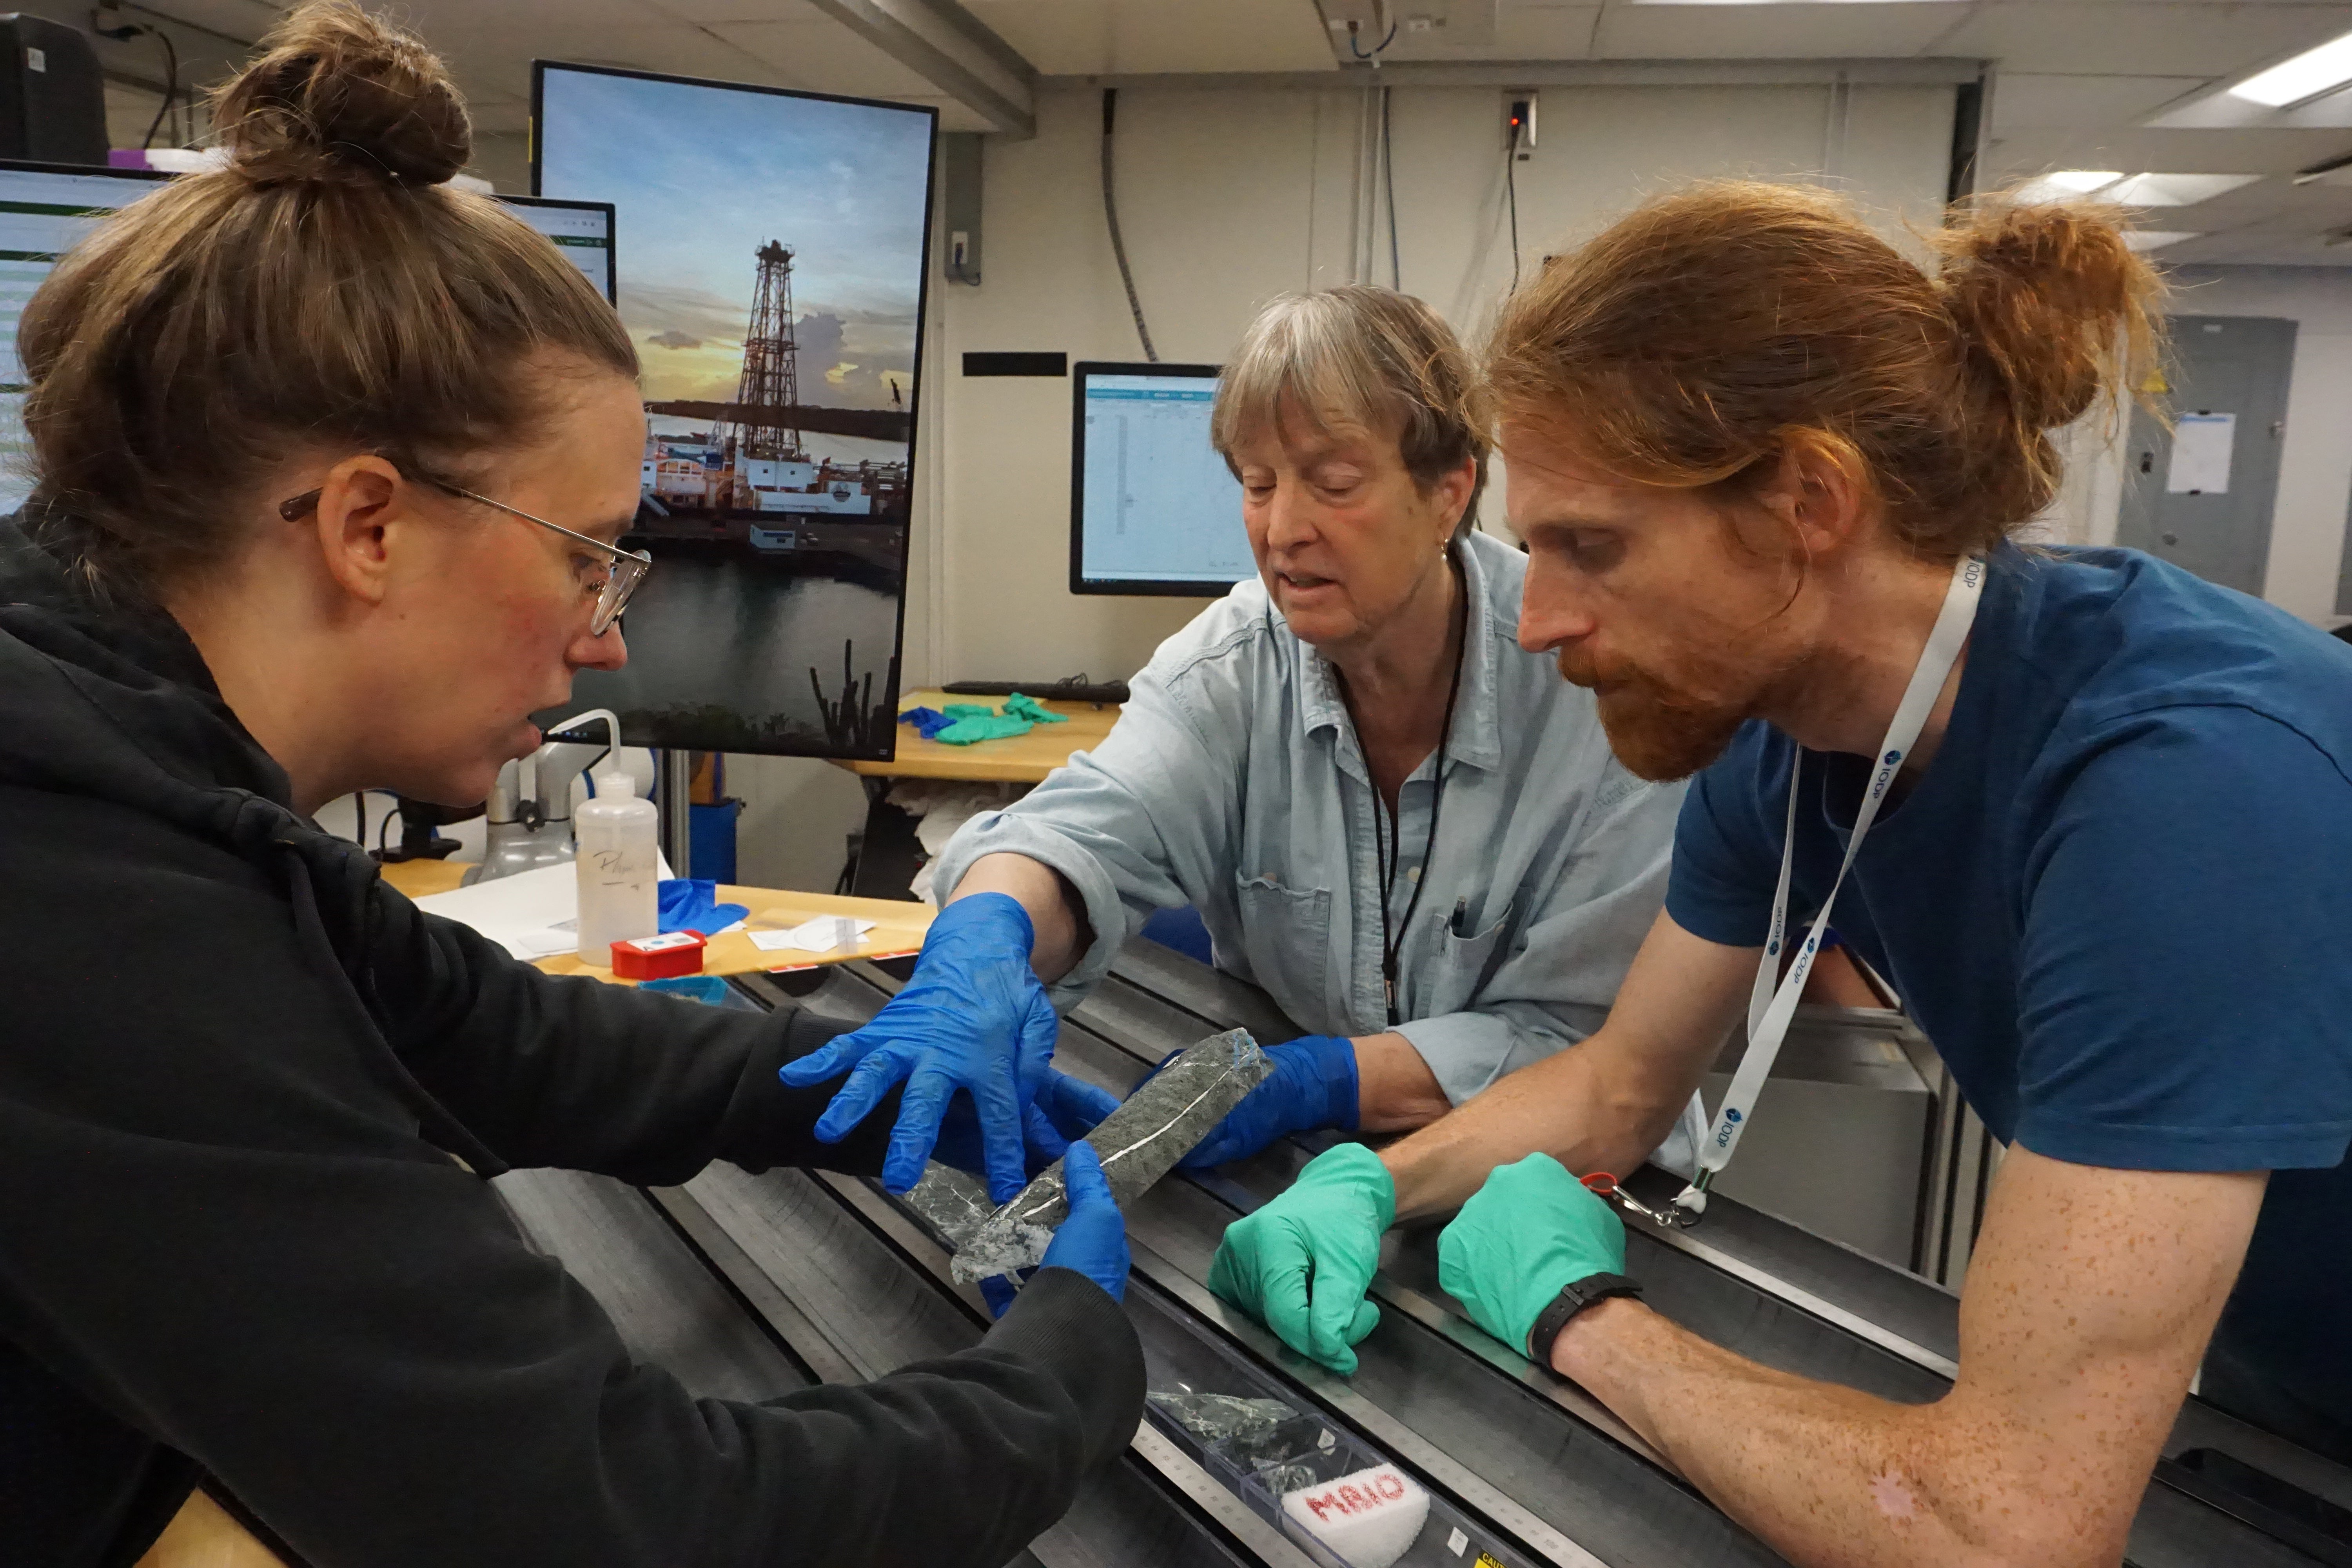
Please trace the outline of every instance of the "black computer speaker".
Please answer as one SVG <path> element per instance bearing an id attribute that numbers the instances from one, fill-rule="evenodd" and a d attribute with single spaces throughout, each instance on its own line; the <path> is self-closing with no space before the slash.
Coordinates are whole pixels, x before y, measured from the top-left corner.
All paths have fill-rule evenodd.
<path id="1" fill-rule="evenodd" d="M 109 142 L 100 68 L 89 38 L 75 27 L 22 13 L 0 13 L 0 157 L 60 163 L 106 164 Z"/>

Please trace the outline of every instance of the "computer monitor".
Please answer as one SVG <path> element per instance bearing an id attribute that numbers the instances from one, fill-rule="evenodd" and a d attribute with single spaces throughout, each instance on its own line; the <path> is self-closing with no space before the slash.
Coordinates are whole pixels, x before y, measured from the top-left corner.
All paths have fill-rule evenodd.
<path id="1" fill-rule="evenodd" d="M 21 507 L 30 491 L 30 457 L 22 418 L 26 375 L 16 353 L 16 328 L 23 308 L 62 255 L 95 228 L 100 220 L 174 176 L 166 172 L 0 160 L 0 515 Z M 613 206 L 607 203 L 498 197 L 558 245 L 610 300 L 614 289 Z"/>
<path id="2" fill-rule="evenodd" d="M 616 298 L 617 272 L 614 251 L 615 210 L 613 203 L 500 195 L 497 198 L 546 237 L 594 283 L 609 302 Z"/>
<path id="3" fill-rule="evenodd" d="M 1210 422 L 1220 368 L 1209 365 L 1087 362 L 1074 365 L 1071 587 L 1073 594 L 1215 596 L 1257 574 L 1242 518 L 1240 484 L 1210 441 Z"/>
<path id="4" fill-rule="evenodd" d="M 881 760 L 895 754 L 897 703 L 936 121 L 933 109 L 541 60 L 533 79 L 533 190 L 547 195 L 597 195 L 617 208 L 618 310 L 639 351 L 649 435 L 643 472 L 646 503 L 626 542 L 655 560 L 626 616 L 627 666 L 580 672 L 573 702 L 614 710 L 631 745 Z"/>

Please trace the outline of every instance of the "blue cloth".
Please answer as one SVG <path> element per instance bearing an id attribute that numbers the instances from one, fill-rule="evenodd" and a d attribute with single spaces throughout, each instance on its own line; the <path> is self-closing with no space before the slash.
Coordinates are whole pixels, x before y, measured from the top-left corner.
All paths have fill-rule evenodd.
<path id="1" fill-rule="evenodd" d="M 915 727 L 923 739 L 931 739 L 956 721 L 939 710 L 926 706 L 919 705 L 900 713 L 898 722 Z"/>
<path id="2" fill-rule="evenodd" d="M 2218 1330 L 2206 1393 L 2352 1460 L 2352 649 L 2269 606 L 2131 551 L 2068 549 L 2040 559 L 2006 547 L 1994 557 L 1949 725 L 1930 765 L 1868 837 L 1832 918 L 1843 940 L 1894 984 L 1994 1135 L 2063 1161 L 2114 1168 L 2274 1172 L 2245 1268 Z M 1681 816 L 1667 910 L 1700 938 L 1745 947 L 1763 941 L 1780 860 L 1793 743 L 1753 722 L 1692 788 Z M 1807 755 L 1800 801 L 1791 915 L 1809 919 L 1833 879 L 1870 763 L 1864 757 Z"/>
<path id="3" fill-rule="evenodd" d="M 1331 1128 L 1354 1131 L 1359 1122 L 1359 1078 L 1354 1043 L 1346 1037 L 1308 1036 L 1266 1049 L 1275 1070 L 1247 1094 L 1181 1163 L 1187 1168 L 1201 1169 L 1252 1155 L 1279 1138 L 1293 1132 Z"/>
<path id="4" fill-rule="evenodd" d="M 666 933 L 689 930 L 709 936 L 747 918 L 749 911 L 744 905 L 717 902 L 715 880 L 694 879 L 670 879 L 657 884 L 659 931 Z"/>
<path id="5" fill-rule="evenodd" d="M 904 1194 L 919 1180 L 956 1097 L 968 1097 L 977 1119 L 982 1161 L 992 1196 L 1003 1204 L 1026 1185 L 1024 1131 L 1045 1142 L 1055 1134 L 1035 1102 L 1049 1071 L 1060 1023 L 1031 966 L 1034 930 L 1025 909 L 1005 893 L 988 892 L 952 901 L 933 919 L 911 980 L 867 1024 L 781 1068 L 779 1078 L 790 1088 L 807 1088 L 848 1071 L 849 1077 L 813 1128 L 820 1142 L 839 1142 L 903 1079 L 906 1086 L 881 1175 L 887 1190 Z"/>
<path id="6" fill-rule="evenodd" d="M 1375 841 L 1386 829 L 1331 665 L 1294 636 L 1255 576 L 1166 641 L 1141 672 L 1111 734 L 1007 809 L 973 817 L 940 854 L 934 886 L 951 890 L 980 856 L 1010 850 L 1057 869 L 1080 894 L 1096 941 L 1052 993 L 1057 1005 L 1072 1005 L 1103 977 L 1118 948 L 1154 910 L 1192 904 L 1202 911 L 1220 967 L 1265 987 L 1292 1021 L 1313 1033 L 1360 1037 L 1387 1029 Z M 1456 551 L 1468 596 L 1464 664 L 1433 858 L 1422 864 L 1436 786 L 1433 757 L 1402 784 L 1391 922 L 1401 920 L 1418 881 L 1429 883 L 1401 940 L 1400 1028 L 1457 1104 L 1505 1073 L 1582 1039 L 1600 1025 L 1662 900 L 1679 785 L 1651 785 L 1628 773 L 1611 753 L 1591 693 L 1564 682 L 1552 660 L 1516 643 L 1526 558 L 1498 540 L 1474 533 Z"/>

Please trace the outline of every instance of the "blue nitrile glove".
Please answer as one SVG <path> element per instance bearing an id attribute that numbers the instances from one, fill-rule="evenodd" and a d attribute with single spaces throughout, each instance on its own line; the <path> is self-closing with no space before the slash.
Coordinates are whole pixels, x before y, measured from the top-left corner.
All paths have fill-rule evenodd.
<path id="1" fill-rule="evenodd" d="M 1055 1069 L 1049 1069 L 1032 1103 L 1024 1110 L 1024 1125 L 1027 1173 L 1032 1179 L 1066 1154 L 1071 1142 L 1090 1132 L 1120 1101 L 1116 1095 Z M 980 1125 L 968 1097 L 957 1097 L 943 1121 L 931 1158 L 978 1176 L 985 1172 Z"/>
<path id="2" fill-rule="evenodd" d="M 1378 1263 L 1381 1240 L 1394 1215 L 1394 1185 L 1377 1154 L 1360 1143 L 1340 1143 L 1307 1163 L 1291 1187 L 1255 1212 L 1228 1226 L 1207 1281 L 1213 1291 L 1259 1319 L 1290 1347 L 1347 1376 L 1358 1366 L 1352 1348 L 1378 1324 L 1380 1310 L 1364 1298 Z"/>
<path id="3" fill-rule="evenodd" d="M 1275 1063 L 1274 1071 L 1245 1096 L 1181 1163 L 1183 1169 L 1200 1169 L 1252 1155 L 1287 1133 L 1324 1128 L 1356 1129 L 1359 1122 L 1359 1079 L 1353 1041 L 1344 1037 L 1310 1036 L 1266 1049 L 1265 1055 Z"/>
<path id="4" fill-rule="evenodd" d="M 1124 1286 L 1130 1264 L 1123 1220 L 1111 1196 L 1098 1160 L 1089 1144 L 1074 1142 L 1067 1145 L 1064 1174 L 1072 1209 L 1039 1265 L 1019 1271 L 1024 1283 L 1034 1276 L 1037 1268 L 1052 1266 L 1069 1268 L 1095 1280 L 1117 1300 L 1123 1300 Z M 978 1286 L 992 1317 L 1002 1318 L 1017 1298 L 1017 1287 L 1009 1276 L 982 1279 Z M 1082 1215 L 1079 1206 L 1082 1184 L 1087 1205 Z"/>
<path id="5" fill-rule="evenodd" d="M 657 883 L 659 930 L 664 933 L 691 930 L 708 937 L 748 917 L 749 910 L 744 905 L 718 903 L 715 880 L 693 879 L 668 879 Z"/>
<path id="6" fill-rule="evenodd" d="M 899 713 L 898 723 L 913 726 L 923 739 L 930 739 L 941 729 L 953 722 L 939 710 L 927 706 L 919 705 Z"/>
<path id="7" fill-rule="evenodd" d="M 1022 1142 L 1025 1111 L 1043 1085 L 1058 1035 L 1059 1021 L 1030 964 L 1034 931 L 1027 911 L 1011 896 L 990 891 L 951 901 L 933 921 L 912 979 L 868 1024 L 782 1068 L 780 1077 L 789 1087 L 807 1088 L 854 1068 L 813 1130 L 823 1142 L 841 1141 L 902 1079 L 907 1084 L 881 1177 L 887 1190 L 903 1194 L 919 1182 L 954 1096 L 968 1094 L 977 1116 L 986 1180 L 993 1201 L 1007 1202 L 1026 1184 Z"/>
<path id="8" fill-rule="evenodd" d="M 1121 1300 L 1131 1264 L 1124 1221 L 1096 1152 L 1088 1142 L 1072 1142 L 1063 1167 L 1069 1208 L 1068 1216 L 1056 1230 L 1038 1267 L 1070 1268 L 1094 1281 L 1115 1300 Z"/>
<path id="9" fill-rule="evenodd" d="M 1528 1352 L 1528 1336 L 1537 1320 L 1566 1285 L 1596 1275 L 1624 1271 L 1625 1229 L 1615 1211 L 1549 1154 L 1537 1153 L 1496 1169 L 1440 1236 L 1440 1281 L 1481 1327 L 1521 1353 Z"/>
<path id="10" fill-rule="evenodd" d="M 1033 1145 L 1048 1148 L 1057 1137 L 1062 1146 L 1053 1149 L 1050 1158 L 1060 1158 L 1071 1141 L 1086 1136 L 1122 1102 L 1118 1095 L 1056 1070 L 1049 1069 L 1035 1097 L 1029 1133 Z"/>

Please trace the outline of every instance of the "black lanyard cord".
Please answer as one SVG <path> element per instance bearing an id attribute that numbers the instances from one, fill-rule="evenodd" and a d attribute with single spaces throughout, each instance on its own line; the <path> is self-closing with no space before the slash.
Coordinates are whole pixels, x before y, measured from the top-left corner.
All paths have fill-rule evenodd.
<path id="1" fill-rule="evenodd" d="M 1400 810 L 1387 810 L 1375 781 L 1373 786 L 1376 813 L 1385 812 L 1388 828 L 1385 846 L 1376 830 L 1375 845 L 1379 880 L 1381 925 L 1381 966 L 1388 1026 L 1393 1027 L 1402 1022 L 1397 998 L 1402 947 L 1429 877 L 1442 808 L 1448 747 L 1470 630 L 1465 583 L 1462 640 L 1456 647 L 1453 676 L 1435 752 L 1431 814 L 1420 870 L 1403 914 L 1391 930 L 1390 912 L 1394 882 L 1401 866 Z M 1363 751 L 1360 725 L 1358 734 L 1360 752 Z M 1401 809 L 1402 787 L 1400 784 L 1399 805 Z M 1368 777 L 1370 759 L 1365 757 Z"/>

